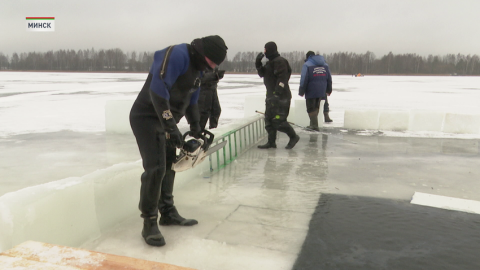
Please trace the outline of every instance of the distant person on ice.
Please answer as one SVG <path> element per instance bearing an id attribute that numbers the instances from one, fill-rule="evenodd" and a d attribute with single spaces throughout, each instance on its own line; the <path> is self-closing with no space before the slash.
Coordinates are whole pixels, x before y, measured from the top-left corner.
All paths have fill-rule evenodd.
<path id="1" fill-rule="evenodd" d="M 323 111 L 325 122 L 333 122 L 329 117 L 329 107 L 327 98 L 332 92 L 332 77 L 328 66 L 325 61 L 323 56 L 315 54 L 312 50 L 306 53 L 306 59 L 302 68 L 299 91 L 300 96 L 305 96 L 307 110 L 310 120 L 310 124 L 307 128 L 314 130 L 319 131 L 318 121 L 318 117 L 320 105 L 320 100 L 325 99 L 324 111 Z"/>
<path id="2" fill-rule="evenodd" d="M 265 128 L 268 134 L 268 140 L 266 144 L 257 146 L 261 149 L 276 148 L 276 141 L 277 131 L 285 132 L 289 137 L 289 141 L 285 149 L 292 149 L 299 140 L 299 137 L 287 120 L 289 114 L 290 104 L 292 96 L 288 83 L 292 70 L 287 60 L 279 55 L 277 49 L 277 45 L 273 42 L 269 42 L 265 44 L 264 53 L 259 53 L 256 58 L 256 67 L 259 76 L 264 78 L 264 82 L 267 91 L 266 94 L 265 124 Z M 269 60 L 264 66 L 261 61 L 264 56 Z"/>
<path id="3" fill-rule="evenodd" d="M 174 205 L 173 194 L 175 171 L 171 170 L 172 163 L 176 156 L 176 148 L 180 148 L 184 142 L 177 124 L 184 115 L 190 126 L 190 130 L 193 137 L 198 138 L 201 133 L 200 120 L 197 101 L 199 96 L 201 78 L 205 70 L 212 70 L 224 60 L 228 49 L 223 39 L 215 35 L 193 40 L 190 45 L 185 43 L 168 47 L 155 52 L 153 62 L 145 83 L 132 107 L 130 114 L 130 123 L 138 145 L 143 162 L 144 171 L 141 177 L 141 184 L 139 208 L 144 221 L 142 235 L 146 243 L 153 246 L 165 246 L 165 240 L 160 231 L 157 224 L 158 212 L 161 216 L 159 221 L 159 225 L 172 225 L 189 226 L 198 224 L 197 220 L 182 218 Z"/>
<path id="4" fill-rule="evenodd" d="M 220 103 L 218 98 L 217 87 L 219 80 L 224 77 L 225 70 L 218 70 L 218 67 L 211 71 L 207 71 L 202 79 L 200 94 L 198 102 L 200 115 L 200 127 L 205 130 L 207 121 L 209 122 L 209 129 L 213 129 L 217 127 L 219 119 L 221 112 L 221 108 Z"/>

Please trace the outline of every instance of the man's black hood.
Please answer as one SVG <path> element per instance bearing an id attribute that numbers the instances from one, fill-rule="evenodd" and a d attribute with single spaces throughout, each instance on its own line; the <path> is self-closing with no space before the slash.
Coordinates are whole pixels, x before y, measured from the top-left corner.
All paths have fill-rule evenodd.
<path id="1" fill-rule="evenodd" d="M 265 44 L 265 57 L 266 55 L 267 59 L 272 60 L 278 56 L 279 56 L 279 54 L 277 50 L 277 46 L 275 42 L 272 41 Z"/>

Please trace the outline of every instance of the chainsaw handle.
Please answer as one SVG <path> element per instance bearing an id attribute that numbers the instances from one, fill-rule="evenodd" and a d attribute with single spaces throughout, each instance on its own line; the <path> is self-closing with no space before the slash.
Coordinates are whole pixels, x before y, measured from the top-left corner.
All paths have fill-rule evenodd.
<path id="1" fill-rule="evenodd" d="M 184 133 L 183 136 L 183 141 L 185 141 L 186 137 L 189 136 L 193 137 L 192 132 L 193 131 L 188 131 Z M 205 141 L 207 140 L 204 135 L 203 132 L 205 131 L 202 131 L 202 134 L 200 134 L 199 138 Z"/>
<path id="2" fill-rule="evenodd" d="M 205 151 L 207 151 L 209 147 L 213 142 L 214 138 L 214 134 L 207 130 L 203 130 L 202 133 L 203 138 L 201 139 L 204 139 L 204 143 L 203 147 Z M 206 135 L 208 135 L 208 139 L 207 137 Z"/>
<path id="3" fill-rule="evenodd" d="M 203 147 L 205 151 L 208 150 L 209 146 L 213 143 L 214 138 L 214 134 L 207 130 L 203 130 L 200 135 L 199 137 L 204 141 Z M 187 136 L 192 136 L 192 132 L 190 131 L 188 131 L 183 134 L 183 140 L 184 142 Z"/>
<path id="4" fill-rule="evenodd" d="M 183 141 L 185 141 L 186 137 L 189 135 L 193 137 L 192 134 L 192 132 L 190 131 L 188 131 L 184 133 L 183 136 Z"/>
<path id="5" fill-rule="evenodd" d="M 204 141 L 209 143 L 210 144 L 212 143 L 214 138 L 214 134 L 213 134 L 207 130 L 203 130 L 200 135 L 199 137 Z M 189 136 L 193 137 L 191 131 L 188 131 L 183 134 L 183 139 L 185 142 L 186 137 Z M 205 136 L 208 135 L 208 138 Z"/>

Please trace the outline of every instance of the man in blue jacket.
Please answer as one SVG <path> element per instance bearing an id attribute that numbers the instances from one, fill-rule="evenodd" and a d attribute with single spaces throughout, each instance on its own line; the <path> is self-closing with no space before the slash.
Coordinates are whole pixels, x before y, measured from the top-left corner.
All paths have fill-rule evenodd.
<path id="1" fill-rule="evenodd" d="M 144 171 L 141 177 L 141 184 L 139 208 L 144 221 L 142 236 L 147 244 L 154 246 L 165 246 L 165 240 L 157 226 L 158 212 L 161 216 L 159 221 L 159 225 L 172 225 L 189 226 L 197 224 L 196 220 L 182 218 L 174 205 L 173 192 L 175 173 L 171 168 L 176 155 L 176 149 L 183 146 L 183 137 L 176 125 L 184 115 L 189 123 L 192 136 L 198 138 L 202 131 L 199 122 L 198 100 L 201 78 L 205 70 L 212 70 L 224 60 L 228 49 L 223 39 L 216 35 L 193 40 L 190 44 L 182 44 L 171 46 L 155 52 L 153 63 L 145 83 L 133 105 L 130 114 L 130 123 L 138 145 L 142 159 Z"/>
<path id="2" fill-rule="evenodd" d="M 332 80 L 328 65 L 326 63 L 323 56 L 315 54 L 312 50 L 306 53 L 306 60 L 302 68 L 299 91 L 299 95 L 306 98 L 306 104 L 307 110 L 310 120 L 310 125 L 308 129 L 319 130 L 318 123 L 318 118 L 320 103 L 322 99 L 326 99 L 327 95 L 330 95 L 332 91 Z M 328 112 L 328 108 L 325 118 L 327 122 Z"/>

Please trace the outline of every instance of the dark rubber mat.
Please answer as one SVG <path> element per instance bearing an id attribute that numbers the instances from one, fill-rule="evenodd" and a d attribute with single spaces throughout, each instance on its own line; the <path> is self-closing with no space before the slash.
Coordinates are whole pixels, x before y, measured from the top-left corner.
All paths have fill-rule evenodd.
<path id="1" fill-rule="evenodd" d="M 341 269 L 369 270 L 378 269 L 398 270 L 433 269 L 437 270 L 442 269 L 480 270 L 480 215 L 466 213 L 413 205 L 406 201 L 399 201 L 367 197 L 348 196 L 329 194 L 323 194 L 320 198 L 316 210 L 311 219 L 307 236 L 293 269 L 298 270 Z"/>

